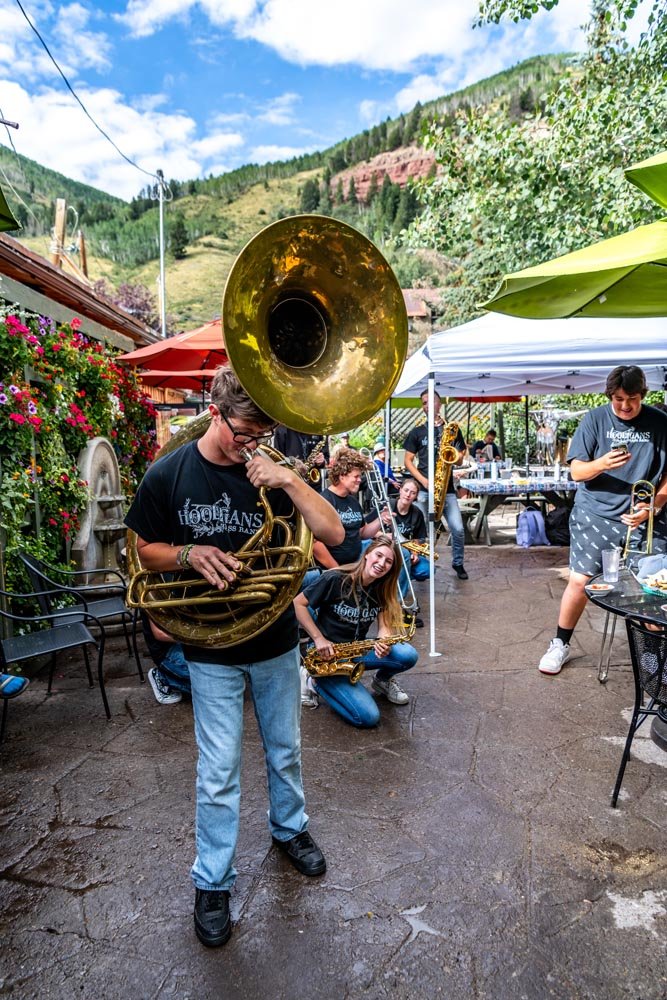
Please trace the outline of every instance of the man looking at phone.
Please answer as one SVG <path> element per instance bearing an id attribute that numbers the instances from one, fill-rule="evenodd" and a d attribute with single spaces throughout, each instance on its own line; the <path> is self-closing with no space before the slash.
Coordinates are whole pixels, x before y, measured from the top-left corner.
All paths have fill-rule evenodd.
<path id="1" fill-rule="evenodd" d="M 618 366 L 608 375 L 605 391 L 610 403 L 587 412 L 572 439 L 567 458 L 572 479 L 580 483 L 570 519 L 570 577 L 561 601 L 557 632 L 539 663 L 539 670 L 546 674 L 557 674 L 570 656 L 570 639 L 587 602 L 585 587 L 590 578 L 601 571 L 603 549 L 623 546 L 629 528 L 642 530 L 649 516 L 648 504 L 640 504 L 633 510 L 630 505 L 633 482 L 649 480 L 655 487 L 654 513 L 656 520 L 667 500 L 667 414 L 642 402 L 648 390 L 644 373 L 638 366 Z"/>

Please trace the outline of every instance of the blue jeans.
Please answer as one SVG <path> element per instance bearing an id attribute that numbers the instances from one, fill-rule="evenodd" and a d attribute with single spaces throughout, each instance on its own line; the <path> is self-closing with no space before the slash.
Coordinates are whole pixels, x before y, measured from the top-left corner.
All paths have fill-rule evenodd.
<path id="1" fill-rule="evenodd" d="M 330 707 L 348 722 L 357 727 L 368 728 L 379 724 L 380 713 L 374 698 L 360 681 L 353 685 L 346 676 L 332 676 L 315 679 L 315 686 L 318 693 Z M 361 657 L 356 658 L 354 662 L 364 662 L 366 670 L 377 670 L 378 679 L 386 680 L 395 675 L 411 669 L 418 660 L 417 650 L 408 643 L 397 643 L 391 647 L 387 657 L 378 658 L 373 650 Z"/>
<path id="2" fill-rule="evenodd" d="M 459 566 L 463 564 L 464 558 L 464 546 L 465 536 L 463 522 L 456 494 L 447 492 L 445 498 L 443 515 L 448 529 L 451 534 L 452 550 L 452 566 Z M 428 493 L 422 489 L 418 496 L 418 502 L 428 524 Z"/>
<path id="3" fill-rule="evenodd" d="M 266 761 L 269 798 L 269 826 L 271 834 L 278 840 L 289 840 L 307 827 L 301 769 L 299 652 L 296 648 L 273 659 L 235 666 L 190 661 L 190 670 L 196 739 L 199 750 L 196 790 L 196 857 L 191 873 L 195 887 L 206 890 L 231 889 L 236 877 L 234 860 L 239 824 L 241 755 L 245 685 L 249 684 Z"/>
<path id="4" fill-rule="evenodd" d="M 174 643 L 160 663 L 155 669 L 166 686 L 185 694 L 190 695 L 191 691 L 190 677 L 188 663 L 184 656 L 182 647 L 180 643 Z"/>
<path id="5" fill-rule="evenodd" d="M 417 560 L 413 565 L 410 561 L 410 554 L 406 550 L 406 563 L 409 567 L 411 580 L 422 581 L 429 579 L 430 573 L 430 562 L 425 556 L 418 556 Z M 398 584 L 400 597 L 403 598 L 408 590 L 405 568 L 401 568 Z"/>

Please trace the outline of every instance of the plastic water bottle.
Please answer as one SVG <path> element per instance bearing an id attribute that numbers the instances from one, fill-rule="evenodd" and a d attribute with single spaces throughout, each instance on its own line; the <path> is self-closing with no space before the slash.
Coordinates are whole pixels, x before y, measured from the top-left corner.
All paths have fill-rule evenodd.
<path id="1" fill-rule="evenodd" d="M 556 481 L 560 481 L 560 464 L 559 460 L 556 460 L 554 464 L 554 478 Z"/>
<path id="2" fill-rule="evenodd" d="M 491 461 L 491 479 L 495 481 L 498 479 L 498 468 L 497 461 Z"/>

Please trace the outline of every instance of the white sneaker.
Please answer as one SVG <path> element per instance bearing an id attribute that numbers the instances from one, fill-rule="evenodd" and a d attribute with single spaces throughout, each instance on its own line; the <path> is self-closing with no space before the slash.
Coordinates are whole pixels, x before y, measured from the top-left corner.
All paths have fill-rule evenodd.
<path id="1" fill-rule="evenodd" d="M 176 704 L 182 700 L 182 693 L 172 688 L 165 684 L 161 677 L 157 672 L 155 666 L 148 671 L 147 676 L 156 699 L 161 704 Z"/>
<path id="2" fill-rule="evenodd" d="M 392 703 L 398 705 L 404 705 L 409 703 L 409 697 L 400 687 L 393 677 L 386 680 L 382 680 L 374 677 L 372 684 L 372 688 L 375 693 L 382 694 Z"/>
<path id="3" fill-rule="evenodd" d="M 301 706 L 311 708 L 319 708 L 319 698 L 314 685 L 313 679 L 306 669 L 300 665 L 301 695 Z"/>
<path id="4" fill-rule="evenodd" d="M 547 651 L 540 660 L 538 668 L 540 672 L 547 674 L 554 675 L 559 673 L 564 663 L 569 659 L 571 650 L 569 644 L 564 644 L 561 639 L 553 638 Z"/>

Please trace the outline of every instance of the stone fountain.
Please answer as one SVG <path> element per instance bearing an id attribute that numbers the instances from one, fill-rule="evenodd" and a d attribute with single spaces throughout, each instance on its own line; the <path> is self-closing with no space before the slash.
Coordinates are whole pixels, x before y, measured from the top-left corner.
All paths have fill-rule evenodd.
<path id="1" fill-rule="evenodd" d="M 119 466 L 112 445 L 106 438 L 98 437 L 90 440 L 79 456 L 78 465 L 81 478 L 88 482 L 90 491 L 89 505 L 81 518 L 81 526 L 72 545 L 71 556 L 80 570 L 100 570 L 98 578 L 101 583 L 104 579 L 104 569 L 121 569 L 121 554 L 127 530 L 123 522 L 125 498 L 121 491 Z"/>

